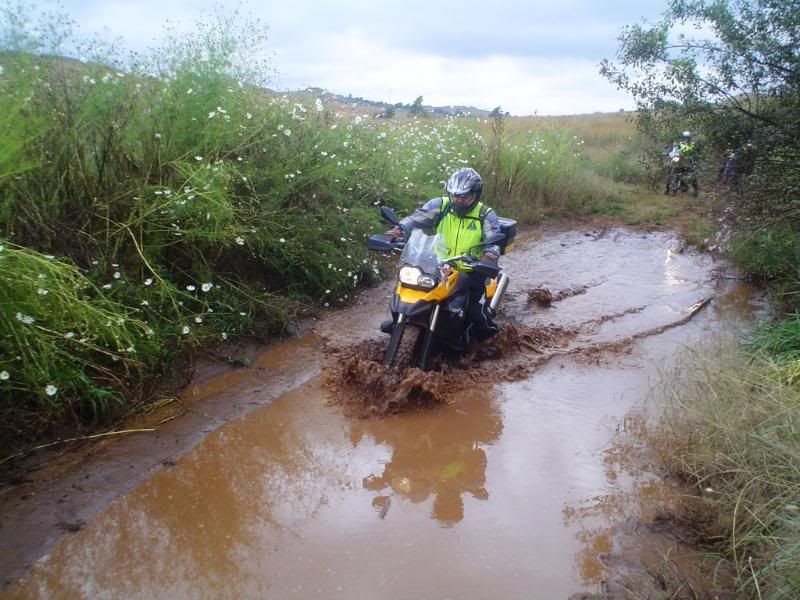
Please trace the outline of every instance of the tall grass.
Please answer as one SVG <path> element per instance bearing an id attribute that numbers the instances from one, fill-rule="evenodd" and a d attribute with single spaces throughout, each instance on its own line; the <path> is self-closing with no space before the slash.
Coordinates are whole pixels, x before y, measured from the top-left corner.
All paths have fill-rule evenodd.
<path id="1" fill-rule="evenodd" d="M 653 440 L 660 453 L 661 460 L 670 472 L 696 485 L 704 503 L 703 516 L 695 515 L 695 523 L 703 524 L 705 536 L 717 544 L 721 558 L 730 562 L 738 576 L 739 593 L 746 597 L 794 598 L 800 594 L 800 428 L 800 390 L 795 381 L 785 378 L 785 367 L 763 354 L 754 358 L 735 346 L 691 351 L 679 374 L 664 387 L 668 409 Z"/>
<path id="2" fill-rule="evenodd" d="M 154 338 L 155 331 L 138 318 L 137 312 L 107 298 L 88 278 L 67 262 L 3 242 L 0 246 L 0 305 L 5 308 L 0 314 L 0 329 L 3 333 L 3 351 L 0 355 L 0 400 L 4 409 L 4 420 L 33 431 L 45 430 L 54 422 L 79 419 L 96 421 L 106 416 L 132 395 L 130 386 L 140 386 L 143 372 L 158 351 Z"/>

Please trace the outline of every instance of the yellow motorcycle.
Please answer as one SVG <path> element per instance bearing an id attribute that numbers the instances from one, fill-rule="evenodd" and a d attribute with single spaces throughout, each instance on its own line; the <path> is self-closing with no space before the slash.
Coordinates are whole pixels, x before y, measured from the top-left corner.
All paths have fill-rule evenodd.
<path id="1" fill-rule="evenodd" d="M 516 232 L 516 221 L 500 218 L 501 232 L 495 239 L 486 240 L 468 253 L 456 256 L 447 256 L 443 237 L 434 231 L 418 228 L 413 229 L 408 238 L 393 240 L 386 234 L 373 234 L 368 241 L 368 249 L 378 251 L 401 251 L 396 285 L 390 301 L 392 324 L 381 330 L 391 335 L 384 357 L 384 365 L 400 368 L 414 367 L 429 370 L 433 353 L 444 351 L 461 352 L 469 345 L 471 324 L 467 317 L 467 309 L 470 299 L 466 271 L 473 271 L 487 278 L 485 296 L 492 314 L 496 313 L 510 280 L 495 262 L 478 260 L 482 246 L 499 245 L 503 254 L 509 250 Z M 381 215 L 395 226 L 399 222 L 391 209 L 382 206 Z"/>

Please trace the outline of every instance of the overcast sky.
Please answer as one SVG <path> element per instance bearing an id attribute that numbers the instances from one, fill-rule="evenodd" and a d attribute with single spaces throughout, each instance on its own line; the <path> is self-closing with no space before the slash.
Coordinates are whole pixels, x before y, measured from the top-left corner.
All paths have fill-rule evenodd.
<path id="1" fill-rule="evenodd" d="M 621 27 L 643 21 L 655 22 L 666 6 L 666 0 L 620 0 L 610 3 L 581 0 L 468 0 L 456 1 L 407 0 L 389 4 L 351 0 L 265 0 L 247 5 L 234 0 L 207 1 L 203 0 L 62 0 L 63 10 L 77 22 L 79 35 L 99 34 L 108 40 L 120 38 L 127 48 L 139 50 L 158 45 L 166 23 L 188 31 L 196 18 L 209 15 L 213 6 L 240 8 L 241 13 L 256 16 L 270 28 L 268 46 L 277 75 L 270 87 L 285 90 L 319 87 L 335 93 L 385 101 L 409 103 L 421 95 L 427 105 L 470 105 L 490 110 L 498 105 L 516 115 L 575 114 L 633 108 L 632 98 L 620 92 L 597 73 L 600 60 L 614 57 Z"/>

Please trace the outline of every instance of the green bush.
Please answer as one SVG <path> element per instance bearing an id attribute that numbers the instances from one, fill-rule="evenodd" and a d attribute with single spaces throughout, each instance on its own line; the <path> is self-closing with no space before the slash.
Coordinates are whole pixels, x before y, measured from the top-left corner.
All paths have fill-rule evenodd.
<path id="1" fill-rule="evenodd" d="M 775 299 L 784 309 L 791 310 L 800 305 L 800 274 L 797 267 L 800 262 L 800 238 L 795 231 L 787 227 L 777 227 L 742 232 L 731 240 L 729 255 L 746 274 L 759 281 L 769 283 Z"/>
<path id="2" fill-rule="evenodd" d="M 3 341 L 0 352 L 0 441 L 5 442 L 19 434 L 34 435 L 46 431 L 54 424 L 68 420 L 101 421 L 131 397 L 129 385 L 137 386 L 159 352 L 155 330 L 142 321 L 136 311 L 111 300 L 72 264 L 0 240 L 0 304 L 5 308 L 0 314 L 0 337 Z"/>

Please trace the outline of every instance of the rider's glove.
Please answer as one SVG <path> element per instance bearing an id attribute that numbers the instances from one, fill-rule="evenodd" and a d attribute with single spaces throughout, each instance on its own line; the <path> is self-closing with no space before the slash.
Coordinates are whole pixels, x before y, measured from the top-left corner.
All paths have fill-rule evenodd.
<path id="1" fill-rule="evenodd" d="M 404 236 L 403 230 L 399 226 L 395 226 L 395 227 L 385 233 L 389 236 L 391 242 L 394 242 L 396 239 Z"/>

